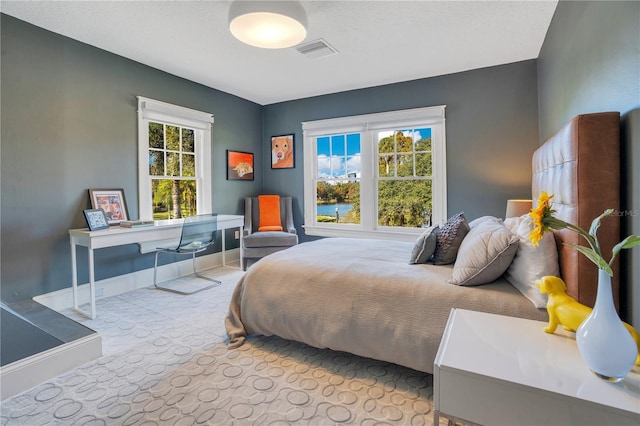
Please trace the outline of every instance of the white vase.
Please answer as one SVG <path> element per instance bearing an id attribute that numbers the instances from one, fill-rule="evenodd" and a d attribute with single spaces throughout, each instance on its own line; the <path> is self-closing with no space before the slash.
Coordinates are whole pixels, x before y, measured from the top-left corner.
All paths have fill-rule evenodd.
<path id="1" fill-rule="evenodd" d="M 617 314 L 614 303 L 611 284 L 611 278 L 606 271 L 599 269 L 596 301 L 592 312 L 576 331 L 576 340 L 579 351 L 585 362 L 592 372 L 601 379 L 611 382 L 619 382 L 629 373 L 637 357 L 638 349 L 635 342 Z"/>

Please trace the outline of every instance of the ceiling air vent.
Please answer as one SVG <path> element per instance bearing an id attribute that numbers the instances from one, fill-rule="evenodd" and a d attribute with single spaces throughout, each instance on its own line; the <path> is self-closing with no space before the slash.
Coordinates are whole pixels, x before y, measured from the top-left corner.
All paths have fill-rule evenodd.
<path id="1" fill-rule="evenodd" d="M 322 39 L 318 39 L 304 44 L 298 45 L 296 48 L 298 51 L 307 57 L 313 59 L 332 55 L 338 53 L 336 49 L 329 45 L 326 41 Z"/>

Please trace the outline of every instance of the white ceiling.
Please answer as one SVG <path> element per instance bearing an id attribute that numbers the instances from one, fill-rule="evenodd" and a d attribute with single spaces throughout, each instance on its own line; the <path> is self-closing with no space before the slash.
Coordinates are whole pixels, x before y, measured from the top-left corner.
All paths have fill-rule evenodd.
<path id="1" fill-rule="evenodd" d="M 306 42 L 322 38 L 338 50 L 339 54 L 311 60 L 293 48 L 278 50 L 261 49 L 242 44 L 229 33 L 227 18 L 230 1 L 2 1 L 0 7 L 1 12 L 41 27 L 178 76 L 227 92 L 263 105 L 318 95 L 434 76 L 537 58 L 558 0 L 388 1 L 302 1 L 308 16 L 309 30 Z"/>

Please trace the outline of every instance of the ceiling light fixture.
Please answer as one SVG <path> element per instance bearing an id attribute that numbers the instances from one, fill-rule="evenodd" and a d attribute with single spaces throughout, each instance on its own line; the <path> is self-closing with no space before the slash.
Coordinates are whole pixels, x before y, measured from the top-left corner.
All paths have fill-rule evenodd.
<path id="1" fill-rule="evenodd" d="M 290 47 L 298 44 L 306 38 L 307 32 L 307 18 L 305 10 L 298 1 L 258 1 L 236 0 L 231 3 L 229 11 L 229 30 L 239 40 L 245 43 L 256 47 L 273 49 Z"/>

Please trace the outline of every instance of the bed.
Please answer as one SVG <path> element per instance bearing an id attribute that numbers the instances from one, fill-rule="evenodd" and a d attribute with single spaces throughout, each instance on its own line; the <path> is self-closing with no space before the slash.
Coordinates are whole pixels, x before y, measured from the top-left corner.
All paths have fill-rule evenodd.
<path id="1" fill-rule="evenodd" d="M 462 286 L 450 284 L 456 265 L 408 264 L 414 243 L 344 238 L 327 238 L 302 244 L 268 256 L 253 265 L 238 283 L 234 291 L 225 323 L 231 349 L 240 346 L 250 334 L 273 335 L 302 342 L 318 348 L 328 348 L 393 363 L 429 373 L 433 373 L 433 363 L 451 308 L 460 308 L 545 321 L 547 317 L 546 310 L 536 306 L 502 275 L 489 283 L 476 286 Z M 542 190 L 555 194 L 554 203 L 561 218 L 588 229 L 590 222 L 606 208 L 619 208 L 619 113 L 597 113 L 577 116 L 533 154 L 532 196 L 534 201 Z M 559 270 L 567 285 L 569 294 L 586 304 L 592 304 L 595 297 L 596 269 L 582 256 L 561 246 L 564 241 L 575 241 L 573 233 L 554 232 Z M 610 247 L 619 236 L 619 220 L 604 220 L 600 233 L 603 246 Z"/>

